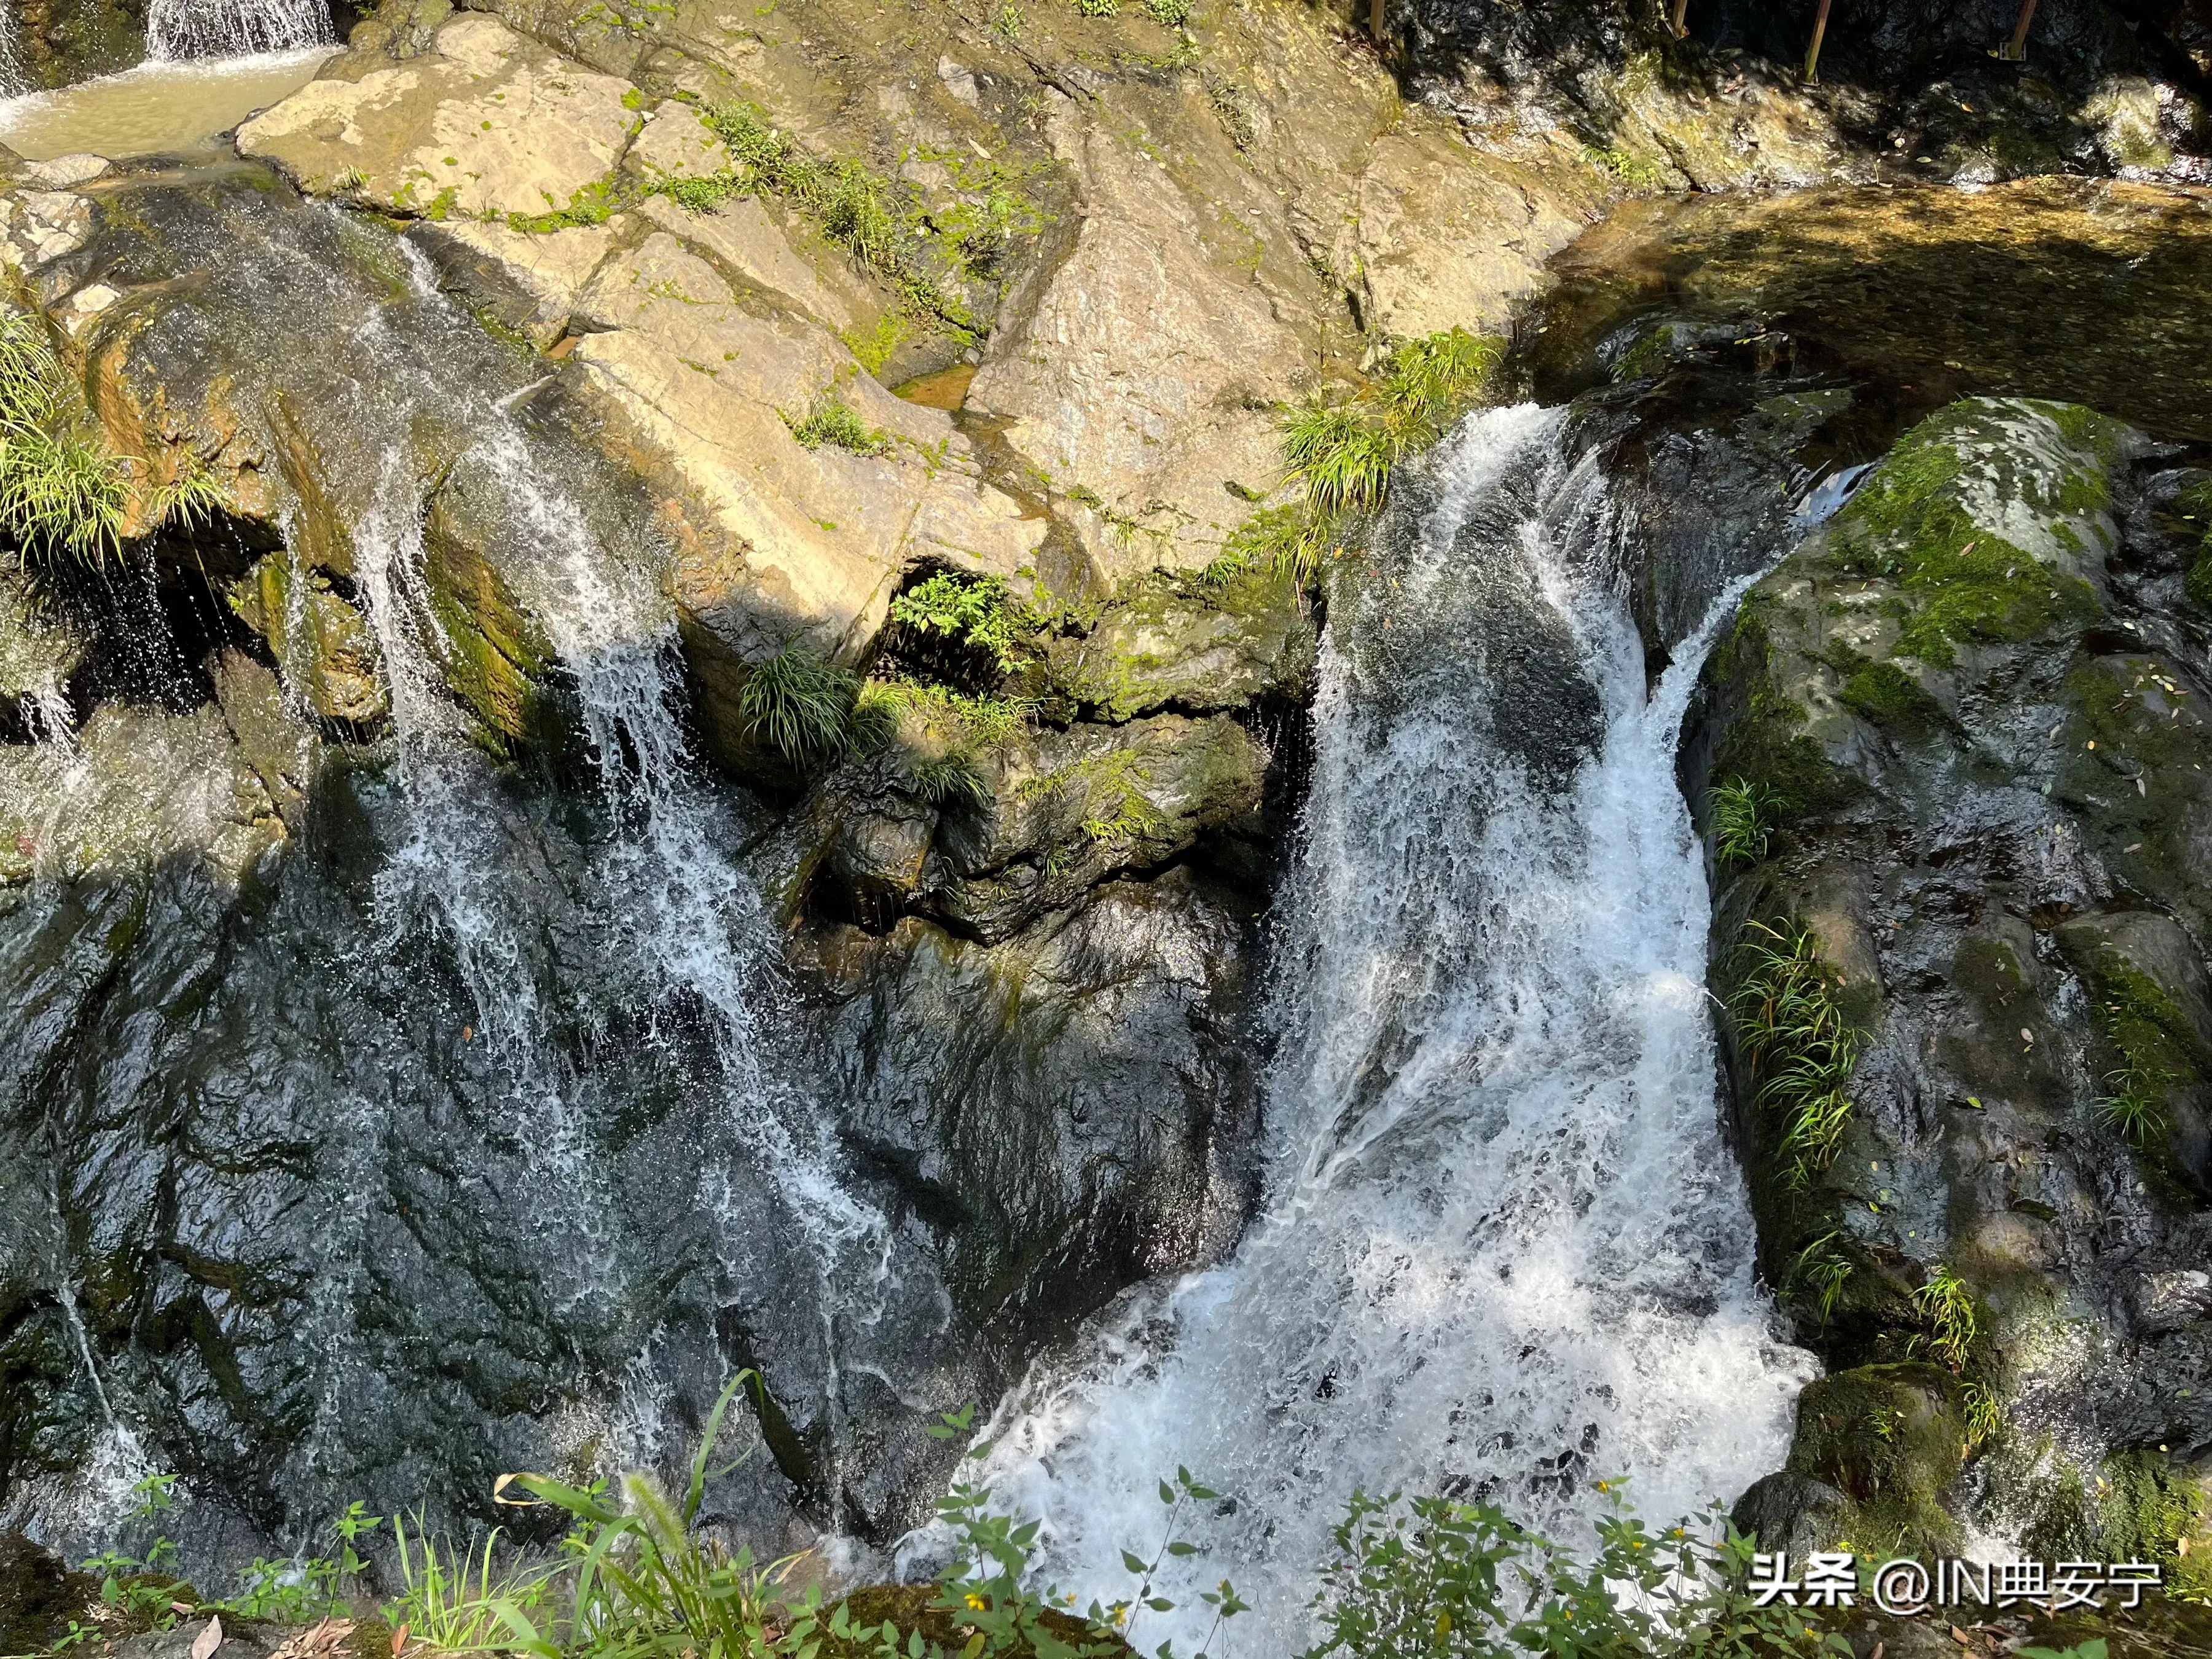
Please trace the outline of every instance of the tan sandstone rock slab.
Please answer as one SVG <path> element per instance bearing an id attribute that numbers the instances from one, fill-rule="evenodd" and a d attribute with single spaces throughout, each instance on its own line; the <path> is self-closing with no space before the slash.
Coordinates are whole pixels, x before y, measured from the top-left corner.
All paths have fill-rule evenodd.
<path id="1" fill-rule="evenodd" d="M 240 153 L 270 160 L 313 189 L 327 190 L 347 179 L 361 199 L 388 211 L 440 216 L 534 215 L 567 207 L 576 193 L 607 178 L 620 162 L 641 118 L 623 103 L 629 83 L 568 63 L 489 17 L 469 13 L 439 29 L 434 52 L 351 79 L 318 79 L 239 130 Z"/>
<path id="2" fill-rule="evenodd" d="M 1096 495 L 1103 510 L 1070 513 L 1108 580 L 1145 568 L 1199 567 L 1218 555 L 1223 534 L 1250 514 L 1249 504 L 1229 489 L 1228 480 L 1273 479 L 1279 467 L 1274 405 L 1297 394 L 1304 377 L 1304 349 L 1258 284 L 1222 269 L 1206 247 L 1196 209 L 1163 167 L 1099 129 L 1069 124 L 1064 143 L 1081 171 L 1085 210 L 1068 254 L 1016 301 L 1017 315 L 994 337 L 969 394 L 969 410 L 1005 422 L 1004 440 L 1064 497 L 1077 490 Z"/>

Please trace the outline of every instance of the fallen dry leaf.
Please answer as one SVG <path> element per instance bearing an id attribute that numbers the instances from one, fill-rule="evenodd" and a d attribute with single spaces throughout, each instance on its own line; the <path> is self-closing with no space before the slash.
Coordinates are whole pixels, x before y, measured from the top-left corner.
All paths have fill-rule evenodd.
<path id="1" fill-rule="evenodd" d="M 329 1659 L 356 1628 L 352 1620 L 326 1618 L 316 1626 L 293 1634 L 270 1655 L 270 1659 Z"/>
<path id="2" fill-rule="evenodd" d="M 190 1650 L 191 1659 L 210 1659 L 224 1640 L 222 1627 L 219 1617 L 211 1616 L 206 1626 L 194 1640 Z"/>
<path id="3" fill-rule="evenodd" d="M 404 1650 L 408 1638 L 410 1626 L 407 1623 L 402 1622 L 394 1632 L 391 1644 L 391 1650 L 395 1658 Z"/>

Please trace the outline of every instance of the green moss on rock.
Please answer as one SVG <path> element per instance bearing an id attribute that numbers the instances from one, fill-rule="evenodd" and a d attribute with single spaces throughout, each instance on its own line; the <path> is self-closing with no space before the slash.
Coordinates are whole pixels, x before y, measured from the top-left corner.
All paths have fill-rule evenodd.
<path id="1" fill-rule="evenodd" d="M 1942 1507 L 1939 1496 L 1963 1468 L 1968 1444 L 1954 1379 L 1934 1365 L 1903 1364 L 1869 1365 L 1832 1374 L 1809 1384 L 1800 1399 L 1797 1427 L 1788 1466 L 1791 1473 L 1820 1480 L 1844 1492 L 1852 1504 L 1848 1542 L 1863 1552 L 1955 1553 L 1961 1542 L 1958 1524 Z"/>

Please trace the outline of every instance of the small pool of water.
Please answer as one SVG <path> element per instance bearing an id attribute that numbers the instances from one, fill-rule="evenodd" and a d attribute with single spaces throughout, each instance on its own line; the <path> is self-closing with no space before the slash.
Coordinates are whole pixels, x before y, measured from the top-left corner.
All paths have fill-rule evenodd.
<path id="1" fill-rule="evenodd" d="M 131 70 L 54 90 L 0 99 L 0 143 L 33 161 L 82 152 L 118 158 L 206 149 L 214 139 L 306 83 L 337 48 L 325 46 L 245 57 L 145 63 Z"/>

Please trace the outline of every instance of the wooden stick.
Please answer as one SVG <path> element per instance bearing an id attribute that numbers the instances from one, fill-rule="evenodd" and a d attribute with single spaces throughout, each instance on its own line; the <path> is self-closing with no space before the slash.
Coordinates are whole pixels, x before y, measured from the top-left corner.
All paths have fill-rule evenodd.
<path id="1" fill-rule="evenodd" d="M 1385 11 L 1387 0 L 1370 0 L 1370 31 L 1378 46 L 1387 46 Z"/>
<path id="2" fill-rule="evenodd" d="M 1677 39 L 1686 38 L 1687 33 L 1686 21 L 1687 0 L 1673 0 L 1670 24 L 1671 31 Z"/>
<path id="3" fill-rule="evenodd" d="M 2026 43 L 2038 0 L 2023 0 L 2016 27 L 2008 48 L 1998 53 L 2004 61 L 2024 62 Z"/>
<path id="4" fill-rule="evenodd" d="M 1814 28 L 1804 66 L 1803 77 L 1807 82 L 1817 82 L 1817 63 L 1832 0 L 1820 0 Z"/>

